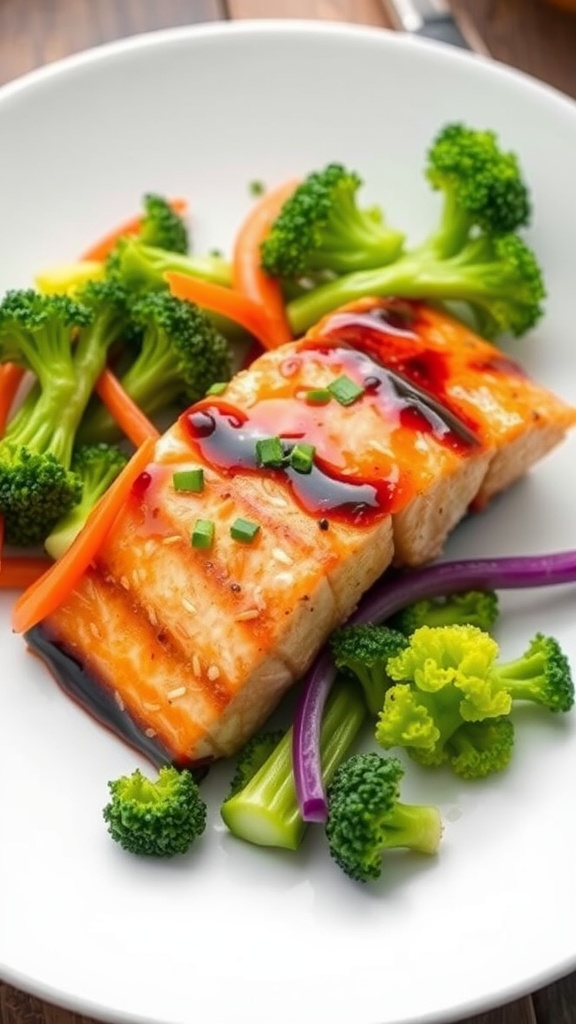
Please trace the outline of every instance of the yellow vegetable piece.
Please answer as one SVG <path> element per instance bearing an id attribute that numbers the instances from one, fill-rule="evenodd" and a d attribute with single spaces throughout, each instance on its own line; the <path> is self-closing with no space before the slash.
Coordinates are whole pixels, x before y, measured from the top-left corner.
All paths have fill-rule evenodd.
<path id="1" fill-rule="evenodd" d="M 47 294 L 65 294 L 72 295 L 79 288 L 89 281 L 101 279 L 104 275 L 104 263 L 99 261 L 75 261 L 77 262 L 66 263 L 47 268 L 36 275 L 35 280 L 36 288 L 41 292 Z"/>

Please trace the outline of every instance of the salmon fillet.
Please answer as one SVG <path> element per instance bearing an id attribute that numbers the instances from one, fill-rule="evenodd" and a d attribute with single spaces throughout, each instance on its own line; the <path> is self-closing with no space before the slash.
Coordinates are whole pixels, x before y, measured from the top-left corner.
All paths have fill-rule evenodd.
<path id="1" fill-rule="evenodd" d="M 438 555 L 449 532 L 473 505 L 479 507 L 523 473 L 575 424 L 576 410 L 528 378 L 518 365 L 449 316 L 421 304 L 367 298 L 328 315 L 301 340 L 266 353 L 229 383 L 222 394 L 210 395 L 185 412 L 157 442 L 154 458 L 73 595 L 41 626 L 45 636 L 84 668 L 95 688 L 112 695 L 118 709 L 157 749 L 159 758 L 185 765 L 233 754 L 263 724 L 286 691 L 303 675 L 331 631 L 349 616 L 363 593 L 392 565 L 418 565 Z M 205 486 L 197 493 L 175 488 L 174 472 L 201 468 Z M 283 445 L 282 465 L 262 465 L 257 442 L 273 438 Z M 214 524 L 214 541 L 208 548 L 193 547 L 190 539 L 198 519 Z M 232 536 L 238 518 L 258 526 L 251 542 Z M 313 445 L 310 464 L 294 463 L 298 444 Z"/>

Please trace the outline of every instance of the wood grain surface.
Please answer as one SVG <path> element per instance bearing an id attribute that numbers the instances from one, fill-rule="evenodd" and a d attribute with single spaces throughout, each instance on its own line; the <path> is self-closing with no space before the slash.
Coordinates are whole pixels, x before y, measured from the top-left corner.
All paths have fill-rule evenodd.
<path id="1" fill-rule="evenodd" d="M 379 0 L 0 0 L 0 84 L 36 67 L 103 42 L 165 27 L 222 19 L 295 17 L 354 22 L 389 28 L 389 22 Z M 545 0 L 452 0 L 455 14 L 473 24 L 494 58 L 526 72 L 576 98 L 576 16 L 549 5 Z M 458 1024 L 576 1024 L 576 973 L 514 1003 L 463 1021 Z M 95 1024 L 90 1018 L 55 1007 L 0 981 L 0 1024 Z"/>

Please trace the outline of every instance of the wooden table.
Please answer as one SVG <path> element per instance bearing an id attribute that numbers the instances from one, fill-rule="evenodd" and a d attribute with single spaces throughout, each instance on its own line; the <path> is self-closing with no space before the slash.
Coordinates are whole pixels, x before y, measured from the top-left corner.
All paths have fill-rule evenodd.
<path id="1" fill-rule="evenodd" d="M 254 17 L 294 17 L 353 22 L 389 27 L 378 0 L 49 0 L 0 0 L 0 84 L 38 66 L 91 46 L 139 32 L 195 22 Z M 452 0 L 457 15 L 469 18 L 484 40 L 492 56 L 532 74 L 576 98 L 576 15 L 561 13 L 540 0 Z M 459 1024 L 576 1024 L 576 973 L 515 1003 Z M 59 1009 L 0 982 L 0 1024 L 94 1024 L 88 1018 Z"/>

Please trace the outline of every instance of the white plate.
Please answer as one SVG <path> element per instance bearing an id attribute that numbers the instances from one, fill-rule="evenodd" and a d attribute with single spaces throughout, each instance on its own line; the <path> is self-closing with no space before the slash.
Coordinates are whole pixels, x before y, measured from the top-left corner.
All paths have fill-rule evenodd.
<path id="1" fill-rule="evenodd" d="M 208 831 L 192 857 L 162 864 L 133 860 L 111 843 L 101 819 L 107 780 L 144 763 L 65 698 L 9 627 L 10 595 L 1 597 L 0 772 L 0 975 L 30 991 L 106 1020 L 185 1024 L 410 1024 L 450 1021 L 503 1002 L 576 967 L 574 770 L 576 766 L 576 715 L 564 722 L 543 715 L 521 715 L 514 766 L 503 777 L 476 786 L 409 767 L 404 797 L 440 803 L 446 835 L 438 859 L 390 855 L 380 884 L 362 887 L 349 883 L 325 854 L 321 833 L 311 834 L 298 856 L 242 846 L 225 833 L 216 809 L 225 783 L 217 771 L 208 785 L 213 811 Z M 576 176 L 576 106 L 519 74 L 452 50 L 375 31 L 325 25 L 271 22 L 172 30 L 104 48 L 38 72 L 0 92 L 0 288 L 27 285 L 38 267 L 74 257 L 91 240 L 137 207 L 144 190 L 190 197 L 197 247 L 227 246 L 249 200 L 248 183 L 256 178 L 270 184 L 337 158 L 362 172 L 371 196 L 386 203 L 392 220 L 418 234 L 438 209 L 422 177 L 424 151 L 436 130 L 449 119 L 495 129 L 518 152 L 532 187 L 536 214 L 530 237 L 545 265 L 550 292 L 547 316 L 532 338 L 513 344 L 530 371 L 576 402 L 574 331 L 576 205 L 570 201 Z M 457 532 L 448 553 L 472 555 L 548 551 L 576 544 L 572 477 L 576 448 L 574 437 L 513 491 Z M 554 631 L 576 662 L 576 592 L 572 587 L 505 596 L 500 636 L 506 653 L 514 654 L 537 629 Z"/>

